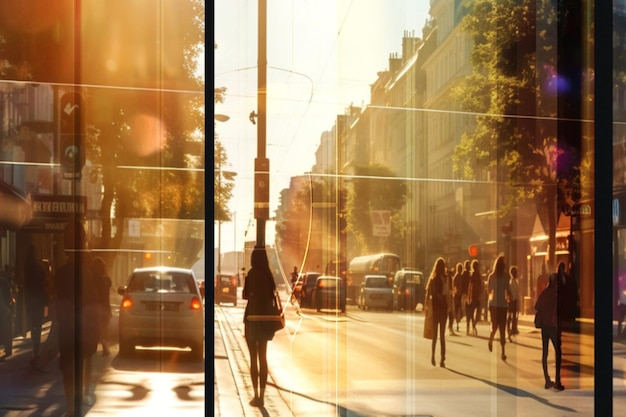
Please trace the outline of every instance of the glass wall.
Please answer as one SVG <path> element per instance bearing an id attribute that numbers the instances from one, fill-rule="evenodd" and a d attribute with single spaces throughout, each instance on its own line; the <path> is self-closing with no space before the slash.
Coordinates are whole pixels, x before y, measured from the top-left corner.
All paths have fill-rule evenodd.
<path id="1" fill-rule="evenodd" d="M 15 2 L 0 0 L 0 350 L 0 401 L 3 415 L 81 415 L 101 413 L 114 415 L 158 408 L 182 415 L 204 411 L 204 316 L 200 283 L 204 283 L 204 34 L 204 2 L 159 0 L 91 2 L 67 0 Z M 160 267 L 179 268 L 180 272 L 162 271 L 160 277 L 178 277 L 156 294 L 129 294 L 125 289 L 135 269 Z M 175 282 L 184 282 L 183 291 Z"/>
<path id="2" fill-rule="evenodd" d="M 296 416 L 315 409 L 322 415 L 610 415 L 623 406 L 623 382 L 624 260 L 624 188 L 622 35 L 624 8 L 619 0 L 608 6 L 589 3 L 485 0 L 373 1 L 361 2 L 217 2 L 215 6 L 215 192 L 214 273 L 237 273 L 244 288 L 253 248 L 265 248 L 278 292 L 283 297 L 286 328 L 275 333 L 268 346 L 269 382 L 262 407 L 281 407 Z M 215 304 L 216 338 L 226 337 L 227 358 L 241 373 L 238 409 L 256 414 L 259 401 L 249 355 L 248 299 L 234 306 Z M 298 280 L 313 272 L 339 276 L 345 288 L 337 304 L 327 305 L 323 291 Z M 366 275 L 386 275 L 390 286 L 374 293 L 363 285 Z M 541 329 L 534 324 L 536 310 L 545 318 Z M 218 395 L 214 401 L 216 409 L 227 410 Z M 423 333 L 434 322 L 434 338 Z M 383 259 L 401 260 L 389 269 Z M 227 376 L 216 374 L 217 385 Z"/>

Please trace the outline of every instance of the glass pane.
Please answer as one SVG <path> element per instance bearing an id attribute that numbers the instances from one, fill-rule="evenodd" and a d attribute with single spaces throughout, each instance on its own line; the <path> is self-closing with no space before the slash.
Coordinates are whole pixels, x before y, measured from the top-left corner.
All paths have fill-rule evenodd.
<path id="1" fill-rule="evenodd" d="M 248 346 L 253 333 L 245 318 L 254 305 L 253 298 L 235 308 L 218 304 L 213 308 L 227 338 L 227 351 L 241 353 L 235 356 L 246 385 L 238 394 L 242 409 L 262 404 L 295 414 L 315 410 L 321 415 L 512 415 L 595 414 L 598 397 L 598 357 L 609 356 L 610 347 L 596 351 L 598 339 L 609 335 L 597 331 L 597 304 L 609 305 L 596 260 L 597 224 L 607 213 L 596 190 L 599 176 L 595 118 L 602 107 L 595 102 L 598 49 L 607 53 L 612 39 L 594 40 L 594 3 L 477 0 L 373 1 L 334 1 L 293 3 L 222 1 L 215 4 L 215 146 L 215 272 L 239 271 L 242 287 L 257 278 L 250 258 L 255 248 L 265 248 L 270 270 L 283 301 L 286 325 L 268 341 L 267 358 L 273 383 L 265 392 L 253 389 Z M 318 309 L 314 298 L 290 293 L 289 274 L 294 264 L 300 272 L 321 271 L 344 278 L 346 311 Z M 360 301 L 362 281 L 367 274 L 386 275 L 393 283 L 393 311 L 368 310 Z M 623 177 L 619 115 L 613 123 L 614 175 Z M 619 67 L 615 67 L 613 114 L 622 114 L 622 99 Z M 617 270 L 624 255 L 621 232 L 615 229 Z M 615 4 L 614 34 L 619 32 L 623 9 Z M 617 312 L 620 286 L 617 271 L 613 306 Z M 409 286 L 411 270 L 422 274 L 417 286 Z M 542 328 L 534 327 L 536 310 L 546 317 Z M 435 340 L 424 337 L 426 325 L 434 323 Z M 615 48 L 615 66 L 620 62 L 620 43 Z M 230 411 L 218 398 L 214 407 Z"/>
<path id="2" fill-rule="evenodd" d="M 39 415 L 120 414 L 120 409 L 141 413 L 156 409 L 176 415 L 197 415 L 204 411 L 204 311 L 198 282 L 204 282 L 204 2 L 193 0 L 154 0 L 91 2 L 56 0 L 48 2 L 0 0 L 0 266 L 0 385 L 3 414 L 24 411 Z M 130 282 L 131 274 L 140 268 L 153 268 L 148 281 Z M 162 276 L 156 266 L 172 268 Z"/>

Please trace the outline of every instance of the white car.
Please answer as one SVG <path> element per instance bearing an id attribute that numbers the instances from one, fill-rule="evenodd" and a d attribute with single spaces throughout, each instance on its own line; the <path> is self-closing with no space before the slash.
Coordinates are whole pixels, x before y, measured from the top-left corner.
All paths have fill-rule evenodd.
<path id="1" fill-rule="evenodd" d="M 119 316 L 119 351 L 122 356 L 132 354 L 137 346 L 152 347 L 169 347 L 190 348 L 193 359 L 202 360 L 204 356 L 204 308 L 201 295 L 193 271 L 189 269 L 161 266 L 135 269 L 132 273 L 126 286 L 118 287 L 118 292 L 122 297 Z"/>

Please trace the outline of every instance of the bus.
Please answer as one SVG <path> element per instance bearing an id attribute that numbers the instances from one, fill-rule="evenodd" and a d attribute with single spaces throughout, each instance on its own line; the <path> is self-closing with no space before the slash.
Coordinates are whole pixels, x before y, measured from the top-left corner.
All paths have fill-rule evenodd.
<path id="1" fill-rule="evenodd" d="M 324 273 L 327 275 L 341 277 L 342 279 L 346 279 L 347 269 L 347 261 L 340 259 L 338 260 L 332 260 L 326 265 Z"/>
<path id="2" fill-rule="evenodd" d="M 347 280 L 347 297 L 349 302 L 355 303 L 365 276 L 371 274 L 382 275 L 386 275 L 392 283 L 396 272 L 401 269 L 401 261 L 398 255 L 391 253 L 378 253 L 376 254 L 368 255 L 356 257 L 351 260 L 348 267 Z"/>

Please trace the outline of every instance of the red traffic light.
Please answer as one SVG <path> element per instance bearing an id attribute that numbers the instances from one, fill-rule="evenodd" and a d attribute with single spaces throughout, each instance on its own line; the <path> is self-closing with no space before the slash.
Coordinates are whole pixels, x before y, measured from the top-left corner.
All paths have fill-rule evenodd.
<path id="1" fill-rule="evenodd" d="M 479 249 L 477 245 L 476 245 L 473 244 L 468 247 L 468 253 L 470 257 L 477 257 L 479 253 Z"/>

